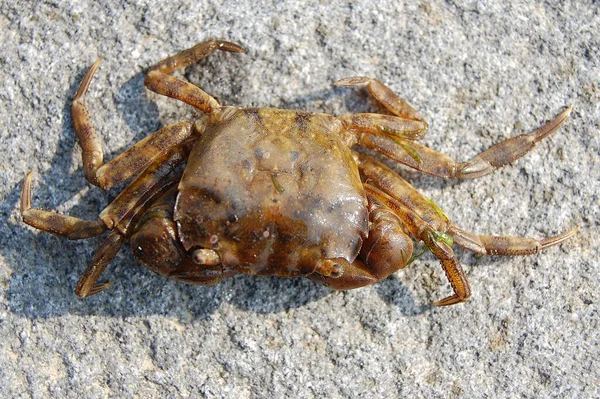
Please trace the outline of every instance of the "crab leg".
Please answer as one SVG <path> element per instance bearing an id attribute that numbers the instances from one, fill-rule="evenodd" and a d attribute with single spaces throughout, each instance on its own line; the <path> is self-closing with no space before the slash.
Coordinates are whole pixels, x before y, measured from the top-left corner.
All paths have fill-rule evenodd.
<path id="1" fill-rule="evenodd" d="M 477 235 L 463 230 L 454 225 L 443 211 L 432 201 L 428 199 L 400 176 L 383 164 L 364 154 L 355 153 L 360 170 L 370 184 L 375 186 L 413 211 L 434 229 L 439 232 L 446 233 L 452 237 L 457 245 L 476 253 L 484 255 L 499 255 L 514 256 L 535 254 L 551 246 L 558 245 L 574 235 L 580 227 L 577 227 L 567 232 L 540 240 L 530 238 L 498 236 Z"/>
<path id="2" fill-rule="evenodd" d="M 97 250 L 93 259 L 78 282 L 75 291 L 76 295 L 82 298 L 94 295 L 108 288 L 114 283 L 113 281 L 107 282 L 97 285 L 97 281 L 106 268 L 109 262 L 116 256 L 124 241 L 124 236 L 119 232 L 115 230 L 110 233 Z"/>
<path id="3" fill-rule="evenodd" d="M 389 111 L 403 119 L 423 122 L 425 129 L 427 128 L 427 123 L 418 111 L 417 111 L 404 100 L 397 95 L 392 90 L 376 79 L 365 77 L 349 77 L 337 81 L 333 85 L 349 87 L 366 87 L 372 96 L 382 104 Z"/>
<path id="4" fill-rule="evenodd" d="M 101 234 L 108 229 L 102 220 L 88 221 L 81 219 L 44 210 L 32 208 L 31 201 L 31 185 L 33 172 L 29 172 L 23 183 L 20 200 L 20 210 L 23 221 L 27 224 L 37 229 L 51 233 L 55 235 L 64 236 L 71 240 L 90 238 Z"/>
<path id="5" fill-rule="evenodd" d="M 386 166 L 376 161 L 369 156 L 355 153 L 359 168 L 368 183 L 364 185 L 368 192 L 394 210 L 414 237 L 424 241 L 426 245 L 439 260 L 455 292 L 454 295 L 435 303 L 438 307 L 463 302 L 468 296 L 470 292 L 468 282 L 460 264 L 454 255 L 451 246 L 453 242 L 468 250 L 484 255 L 504 255 L 511 256 L 535 254 L 544 249 L 561 243 L 573 236 L 578 231 L 578 227 L 559 235 L 540 240 L 518 237 L 488 236 L 480 236 L 460 229 L 454 225 L 437 205 L 422 195 L 407 182 Z M 377 196 L 379 189 L 382 193 Z M 385 196 L 389 196 L 386 203 Z"/>
<path id="6" fill-rule="evenodd" d="M 82 298 L 94 295 L 110 287 L 114 282 L 108 282 L 96 285 L 97 281 L 110 261 L 115 257 L 126 238 L 131 235 L 132 220 L 137 216 L 145 212 L 155 199 L 175 186 L 178 179 L 166 180 L 162 175 L 169 175 L 169 169 L 180 162 L 179 153 L 166 160 L 162 159 L 160 164 L 155 164 L 156 168 L 149 168 L 125 189 L 123 193 L 101 213 L 100 218 L 108 225 L 118 218 L 118 223 L 97 250 L 94 257 L 79 280 L 75 290 L 76 295 Z M 166 166 L 162 167 L 164 162 Z"/>
<path id="7" fill-rule="evenodd" d="M 446 306 L 466 301 L 470 297 L 471 292 L 467 277 L 455 255 L 445 234 L 436 230 L 423 220 L 420 216 L 397 200 L 375 187 L 365 183 L 365 188 L 368 194 L 374 197 L 384 205 L 393 211 L 404 224 L 407 230 L 417 239 L 423 241 L 428 248 L 438 259 L 452 287 L 455 294 L 433 303 L 436 306 Z"/>
<path id="8" fill-rule="evenodd" d="M 370 133 L 376 135 L 381 135 L 389 137 L 393 140 L 397 137 L 409 140 L 417 140 L 422 139 L 427 128 L 427 124 L 422 121 L 401 118 L 394 116 L 365 113 L 359 114 L 351 114 L 338 117 L 349 131 L 353 131 L 357 137 L 361 133 Z"/>
<path id="9" fill-rule="evenodd" d="M 167 58 L 150 68 L 145 80 L 145 84 L 147 88 L 159 94 L 174 98 L 192 106 L 207 114 L 220 106 L 218 101 L 198 87 L 190 83 L 178 78 L 168 75 L 176 70 L 190 65 L 210 55 L 216 50 L 240 53 L 246 52 L 242 47 L 234 43 L 223 41 L 208 41 L 199 44 L 176 55 Z"/>
<path id="10" fill-rule="evenodd" d="M 388 138 L 372 134 L 359 134 L 358 139 L 358 144 L 379 152 L 394 160 L 420 171 L 446 179 L 463 178 L 477 178 L 488 174 L 501 167 L 514 161 L 532 150 L 536 143 L 553 133 L 567 118 L 573 106 L 569 106 L 554 119 L 530 134 L 523 134 L 506 140 L 495 145 L 466 162 L 458 162 L 443 154 L 403 138 L 396 138 L 392 141 Z"/>
<path id="11" fill-rule="evenodd" d="M 149 167 L 123 190 L 115 200 L 102 211 L 99 218 L 93 222 L 41 209 L 31 208 L 31 193 L 32 171 L 27 176 L 22 187 L 20 202 L 21 214 L 24 222 L 38 229 L 60 236 L 64 236 L 70 239 L 83 239 L 93 237 L 101 234 L 108 229 L 114 229 L 120 223 L 126 223 L 121 228 L 122 232 L 126 233 L 126 228 L 131 220 L 132 212 L 149 197 L 153 197 L 161 182 L 182 162 L 186 159 L 189 149 L 184 146 L 173 149 L 170 153 L 160 157 Z"/>
<path id="12" fill-rule="evenodd" d="M 95 284 L 110 260 L 115 256 L 124 240 L 131 234 L 132 221 L 138 215 L 142 213 L 152 204 L 153 200 L 171 188 L 178 181 L 177 168 L 186 159 L 190 148 L 184 143 L 159 158 L 149 167 L 125 188 L 115 200 L 101 212 L 100 217 L 95 221 L 91 222 L 49 211 L 31 208 L 31 187 L 32 173 L 30 172 L 24 182 L 21 194 L 21 213 L 24 222 L 38 229 L 60 236 L 65 236 L 70 239 L 81 239 L 96 236 L 109 229 L 113 230 L 101 245 L 92 261 L 81 278 L 76 289 L 76 294 L 81 297 L 93 295 L 109 287 L 113 283 L 105 283 L 95 287 Z"/>
<path id="13" fill-rule="evenodd" d="M 427 232 L 424 242 L 433 254 L 439 261 L 449 281 L 454 292 L 454 294 L 432 304 L 436 306 L 447 306 L 459 303 L 464 302 L 470 297 L 471 292 L 467 277 L 463 270 L 450 245 L 444 241 L 437 238 L 434 232 Z"/>
<path id="14" fill-rule="evenodd" d="M 426 197 L 400 176 L 387 166 L 377 161 L 370 156 L 354 152 L 355 157 L 361 173 L 369 184 L 376 187 L 395 199 L 414 212 L 428 224 L 438 231 L 446 231 L 449 227 L 451 223 L 446 214 L 432 201 Z"/>
<path id="15" fill-rule="evenodd" d="M 48 211 L 31 208 L 31 188 L 32 172 L 29 172 L 23 184 L 21 195 L 21 214 L 24 222 L 36 228 L 56 235 L 65 236 L 70 239 L 82 239 L 97 236 L 108 229 L 100 218 L 92 222 Z M 94 258 L 79 281 L 75 291 L 78 296 L 83 297 L 95 294 L 109 287 L 112 282 L 94 286 L 97 280 L 104 270 L 108 262 L 115 256 L 122 244 L 123 237 L 119 232 L 113 231 L 98 249 Z"/>
<path id="16" fill-rule="evenodd" d="M 398 137 L 410 140 L 417 140 L 422 139 L 429 126 L 422 116 L 403 99 L 398 96 L 390 89 L 376 79 L 364 77 L 349 77 L 333 83 L 338 86 L 353 87 L 366 87 L 373 97 L 377 100 L 388 110 L 395 115 L 393 116 L 367 113 L 344 115 L 339 118 L 350 131 L 360 132 L 388 136 L 391 138 Z"/>
<path id="17" fill-rule="evenodd" d="M 456 244 L 470 251 L 483 255 L 513 256 L 537 254 L 542 250 L 552 246 L 558 245 L 575 235 L 579 228 L 579 226 L 571 230 L 558 235 L 539 240 L 530 238 L 518 237 L 497 236 L 477 235 L 473 233 L 465 231 L 452 224 L 447 232 L 451 236 Z"/>
<path id="18" fill-rule="evenodd" d="M 452 224 L 446 214 L 432 201 L 428 199 L 400 176 L 383 164 L 364 154 L 354 153 L 358 163 L 360 171 L 370 184 L 378 188 L 413 211 L 435 230 L 442 233 L 446 233 L 452 237 L 457 245 L 476 253 L 484 255 L 500 255 L 513 256 L 534 254 L 551 246 L 558 245 L 574 235 L 579 227 L 559 235 L 540 240 L 518 237 L 477 235 L 463 230 Z"/>
<path id="19" fill-rule="evenodd" d="M 89 182 L 104 189 L 110 188 L 126 180 L 146 167 L 174 146 L 176 146 L 190 137 L 198 130 L 194 128 L 194 121 L 185 121 L 165 127 L 145 138 L 106 164 L 103 164 L 103 152 L 99 138 L 92 123 L 87 107 L 84 102 L 91 80 L 97 69 L 102 58 L 99 58 L 86 73 L 74 98 L 71 109 L 74 126 L 82 152 L 84 175 Z"/>

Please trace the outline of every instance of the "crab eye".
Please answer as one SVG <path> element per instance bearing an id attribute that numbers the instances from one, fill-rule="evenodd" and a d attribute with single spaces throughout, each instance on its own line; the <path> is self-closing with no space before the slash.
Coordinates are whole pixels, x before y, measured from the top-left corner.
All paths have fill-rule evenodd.
<path id="1" fill-rule="evenodd" d="M 221 263 L 219 255 L 213 250 L 207 249 L 201 248 L 203 249 L 198 249 L 192 252 L 192 258 L 195 263 L 201 265 L 216 265 Z"/>

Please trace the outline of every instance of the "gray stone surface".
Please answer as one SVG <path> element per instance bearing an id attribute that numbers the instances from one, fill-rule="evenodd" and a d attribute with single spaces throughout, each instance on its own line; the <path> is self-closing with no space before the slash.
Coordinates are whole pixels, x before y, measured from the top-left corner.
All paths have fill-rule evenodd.
<path id="1" fill-rule="evenodd" d="M 242 1 L 169 1 L 157 6 L 131 1 L 31 2 L 4 0 L 0 10 L 0 397 L 284 398 L 407 397 L 535 397 L 590 398 L 599 396 L 599 224 L 600 16 L 597 2 L 516 2 L 500 6 L 497 2 L 443 1 L 358 3 Z M 148 92 L 143 87 L 144 69 L 163 58 L 207 38 L 225 38 L 246 46 L 248 55 L 218 54 L 187 70 L 185 76 L 228 104 L 284 107 L 339 114 L 374 109 L 364 92 L 331 87 L 334 80 L 353 75 L 377 76 L 421 110 L 432 126 L 424 143 L 463 161 L 502 139 L 534 129 L 572 103 L 575 109 L 565 126 L 514 165 L 475 181 L 447 182 L 402 169 L 401 173 L 444 209 L 459 226 L 474 232 L 544 237 L 581 225 L 581 233 L 564 245 L 533 257 L 511 258 L 478 257 L 457 249 L 471 282 L 474 297 L 468 304 L 442 309 L 431 308 L 429 303 L 448 294 L 449 287 L 437 262 L 428 254 L 381 284 L 349 292 L 332 292 L 309 281 L 240 277 L 206 289 L 168 281 L 135 264 L 128 248 L 121 251 L 102 277 L 117 283 L 103 294 L 81 301 L 73 293 L 76 282 L 95 251 L 100 239 L 71 242 L 23 226 L 17 208 L 21 181 L 29 170 L 35 171 L 34 205 L 93 220 L 118 191 L 103 192 L 85 182 L 68 108 L 77 86 L 89 65 L 100 55 L 106 57 L 91 87 L 88 104 L 110 158 L 158 127 L 195 114 L 190 108 Z"/>

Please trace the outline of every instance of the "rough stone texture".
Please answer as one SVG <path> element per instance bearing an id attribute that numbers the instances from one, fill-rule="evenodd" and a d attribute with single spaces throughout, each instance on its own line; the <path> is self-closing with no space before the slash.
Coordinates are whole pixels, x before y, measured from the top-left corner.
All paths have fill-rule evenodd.
<path id="1" fill-rule="evenodd" d="M 360 3 L 240 1 L 172 1 L 152 7 L 144 1 L 29 2 L 6 0 L 0 4 L 0 312 L 0 397 L 174 397 L 246 398 L 381 397 L 531 397 L 590 398 L 599 396 L 599 224 L 600 16 L 597 2 L 482 2 Z M 351 292 L 332 292 L 309 281 L 240 277 L 206 289 L 168 281 L 135 264 L 128 249 L 121 251 L 102 278 L 117 281 L 110 291 L 83 301 L 73 295 L 75 285 L 100 240 L 70 242 L 23 226 L 17 208 L 21 181 L 29 170 L 35 170 L 34 205 L 93 220 L 118 191 L 103 192 L 85 182 L 68 108 L 77 86 L 89 65 L 100 55 L 106 57 L 91 87 L 88 103 L 110 159 L 149 132 L 195 113 L 188 107 L 144 90 L 144 70 L 164 57 L 208 38 L 226 38 L 247 47 L 248 55 L 218 54 L 186 70 L 185 76 L 228 104 L 295 108 L 339 114 L 374 109 L 364 92 L 332 87 L 334 80 L 353 75 L 377 76 L 421 110 L 432 126 L 424 143 L 463 161 L 504 138 L 534 129 L 573 102 L 575 108 L 567 124 L 516 164 L 475 181 L 447 182 L 402 169 L 402 173 L 445 210 L 459 226 L 475 232 L 544 237 L 581 225 L 581 233 L 564 245 L 527 258 L 478 257 L 458 249 L 474 291 L 470 303 L 440 310 L 428 305 L 450 292 L 438 263 L 429 254 L 380 284 Z"/>

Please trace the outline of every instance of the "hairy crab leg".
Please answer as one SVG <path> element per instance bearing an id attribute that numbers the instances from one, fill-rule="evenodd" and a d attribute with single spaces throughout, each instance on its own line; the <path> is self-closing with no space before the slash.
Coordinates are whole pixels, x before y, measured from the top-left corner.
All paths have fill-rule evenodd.
<path id="1" fill-rule="evenodd" d="M 508 164 L 521 157 L 533 149 L 536 143 L 553 133 L 559 126 L 563 124 L 571 112 L 572 106 L 569 106 L 554 119 L 533 132 L 510 138 L 493 146 L 466 162 L 457 162 L 451 158 L 441 153 L 403 138 L 395 138 L 391 140 L 386 137 L 367 133 L 358 135 L 358 144 L 381 153 L 394 160 L 419 171 L 446 179 L 459 179 L 476 178 L 486 175 L 503 166 Z"/>
<path id="2" fill-rule="evenodd" d="M 483 255 L 515 256 L 536 254 L 549 247 L 558 245 L 575 235 L 579 228 L 577 227 L 561 234 L 540 240 L 536 239 L 521 237 L 498 236 L 478 235 L 465 231 L 453 225 L 451 225 L 447 233 L 452 236 L 456 244 L 470 251 Z"/>
<path id="3" fill-rule="evenodd" d="M 199 44 L 176 55 L 167 58 L 150 68 L 145 80 L 145 84 L 147 88 L 159 94 L 174 98 L 192 106 L 207 114 L 220 107 L 218 101 L 198 87 L 188 82 L 169 75 L 176 70 L 188 66 L 210 55 L 216 50 L 240 53 L 245 53 L 245 50 L 237 44 L 225 41 L 208 41 Z"/>
<path id="4" fill-rule="evenodd" d="M 470 297 L 471 293 L 469 283 L 460 263 L 453 252 L 446 235 L 435 230 L 416 213 L 394 198 L 377 188 L 369 184 L 365 184 L 365 188 L 368 194 L 374 197 L 384 205 L 393 211 L 404 224 L 407 230 L 417 239 L 423 241 L 429 249 L 439 261 L 452 287 L 455 294 L 433 303 L 436 306 L 446 306 L 466 301 Z"/>
<path id="5" fill-rule="evenodd" d="M 142 170 L 167 151 L 192 136 L 196 131 L 193 121 L 185 121 L 165 127 L 145 138 L 106 164 L 103 164 L 103 152 L 100 140 L 92 123 L 87 107 L 84 102 L 91 80 L 98 68 L 101 58 L 99 58 L 86 73 L 74 98 L 71 109 L 74 126 L 82 152 L 84 175 L 89 182 L 104 189 L 108 189 L 126 180 Z"/>

